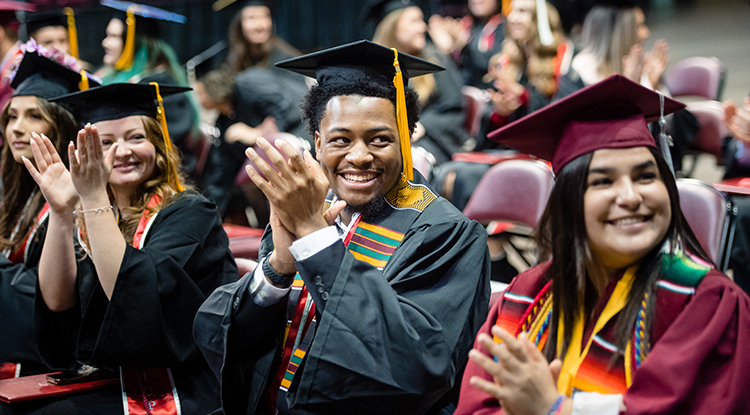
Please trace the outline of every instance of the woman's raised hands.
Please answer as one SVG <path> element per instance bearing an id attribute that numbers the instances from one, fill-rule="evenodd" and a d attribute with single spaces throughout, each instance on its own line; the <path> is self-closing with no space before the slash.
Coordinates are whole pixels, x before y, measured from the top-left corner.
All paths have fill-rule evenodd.
<path id="1" fill-rule="evenodd" d="M 60 214 L 71 214 L 75 207 L 78 197 L 69 172 L 51 141 L 44 135 L 32 134 L 31 147 L 34 158 L 34 162 L 24 157 L 23 161 L 31 176 L 36 181 L 52 212 Z M 73 142 L 69 142 L 69 154 L 73 154 L 72 158 L 75 158 Z"/>

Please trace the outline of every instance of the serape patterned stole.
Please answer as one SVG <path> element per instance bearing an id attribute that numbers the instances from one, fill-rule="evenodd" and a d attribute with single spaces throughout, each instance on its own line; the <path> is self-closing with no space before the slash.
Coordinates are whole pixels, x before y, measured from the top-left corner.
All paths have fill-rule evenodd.
<path id="1" fill-rule="evenodd" d="M 625 350 L 619 350 L 614 343 L 615 336 L 614 329 L 617 319 L 616 314 L 597 330 L 592 331 L 587 351 L 583 350 L 578 363 L 565 387 L 565 393 L 569 395 L 577 390 L 607 394 L 624 394 L 632 383 L 637 369 L 646 358 L 652 346 L 666 330 L 695 292 L 695 288 L 711 268 L 679 252 L 673 256 L 665 254 L 662 261 L 663 277 L 657 281 L 655 295 L 658 301 L 650 301 L 646 296 L 642 301 L 631 337 Z M 524 331 L 540 351 L 544 350 L 547 342 L 552 309 L 551 282 L 540 281 L 523 289 L 504 293 L 496 324 L 504 330 L 517 336 Z M 650 333 L 646 331 L 646 316 L 648 306 L 656 307 Z"/>
<path id="2" fill-rule="evenodd" d="M 398 184 L 385 196 L 388 206 L 386 213 L 373 222 L 366 222 L 358 215 L 343 240 L 344 244 L 355 259 L 369 264 L 382 271 L 406 235 L 394 229 L 407 230 L 425 208 L 438 197 L 425 185 L 407 181 L 402 177 Z M 284 346 L 280 365 L 275 376 L 267 389 L 267 402 L 270 408 L 275 408 L 278 391 L 286 393 L 313 340 L 316 324 L 314 304 L 299 274 L 297 274 L 293 283 L 287 310 L 288 321 L 283 341 Z M 332 205 L 332 199 L 327 199 L 324 205 L 324 211 Z"/>

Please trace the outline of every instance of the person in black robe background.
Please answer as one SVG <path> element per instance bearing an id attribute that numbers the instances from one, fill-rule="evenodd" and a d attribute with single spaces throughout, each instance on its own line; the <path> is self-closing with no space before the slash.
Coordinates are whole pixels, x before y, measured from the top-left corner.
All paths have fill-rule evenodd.
<path id="1" fill-rule="evenodd" d="M 33 334 L 32 317 L 38 265 L 47 229 L 48 207 L 36 183 L 23 165 L 23 157 L 35 160 L 29 144 L 33 133 L 46 134 L 57 149 L 62 149 L 66 143 L 73 139 L 78 125 L 72 115 L 65 107 L 46 101 L 51 98 L 78 90 L 81 77 L 78 67 L 68 68 L 38 53 L 34 41 L 21 46 L 25 52 L 10 85 L 15 89 L 12 97 L 0 115 L 0 122 L 5 138 L 2 148 L 2 177 L 3 203 L 0 209 L 0 270 L 0 321 L 4 323 L 3 333 L 0 337 L 0 379 L 42 373 L 49 370 L 39 355 Z M 90 85 L 97 86 L 97 82 L 91 78 Z"/>

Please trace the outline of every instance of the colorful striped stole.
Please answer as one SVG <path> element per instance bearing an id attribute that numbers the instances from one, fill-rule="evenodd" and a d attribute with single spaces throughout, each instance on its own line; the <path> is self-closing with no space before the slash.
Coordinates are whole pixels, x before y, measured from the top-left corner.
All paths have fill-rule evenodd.
<path id="1" fill-rule="evenodd" d="M 288 319 L 283 341 L 284 346 L 282 350 L 281 361 L 276 373 L 266 390 L 266 403 L 269 408 L 275 408 L 279 390 L 285 393 L 291 388 L 292 381 L 308 350 L 313 340 L 317 323 L 314 304 L 298 272 L 293 283 L 287 310 Z M 343 241 L 348 250 L 356 259 L 367 263 L 382 270 L 405 235 L 385 227 L 360 221 L 362 217 L 358 215 Z"/>

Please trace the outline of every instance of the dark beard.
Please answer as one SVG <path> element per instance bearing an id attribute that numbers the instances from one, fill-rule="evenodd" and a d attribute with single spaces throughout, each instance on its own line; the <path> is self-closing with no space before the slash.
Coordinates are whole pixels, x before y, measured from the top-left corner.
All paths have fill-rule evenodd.
<path id="1" fill-rule="evenodd" d="M 347 204 L 344 209 L 345 213 L 352 215 L 359 212 L 363 220 L 368 220 L 379 217 L 386 210 L 387 202 L 384 197 L 379 196 L 362 205 L 355 206 Z"/>

